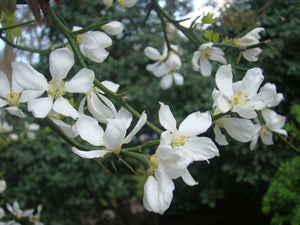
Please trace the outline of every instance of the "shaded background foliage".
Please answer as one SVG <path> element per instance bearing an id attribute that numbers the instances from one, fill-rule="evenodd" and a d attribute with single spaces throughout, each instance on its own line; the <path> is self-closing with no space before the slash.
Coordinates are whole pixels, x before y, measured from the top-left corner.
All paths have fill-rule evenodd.
<path id="1" fill-rule="evenodd" d="M 248 144 L 240 144 L 230 139 L 231 146 L 220 147 L 220 157 L 210 160 L 210 164 L 199 162 L 192 164 L 189 168 L 194 178 L 199 182 L 198 186 L 188 187 L 180 180 L 176 181 L 173 204 L 163 217 L 139 211 L 142 194 L 142 189 L 146 176 L 142 172 L 134 176 L 115 159 L 119 174 L 109 174 L 93 161 L 81 159 L 70 152 L 70 146 L 62 143 L 45 129 L 40 132 L 41 142 L 30 143 L 22 141 L 0 149 L 1 160 L 6 162 L 0 164 L 0 168 L 9 186 L 4 195 L 0 196 L 0 206 L 18 199 L 24 207 L 33 207 L 40 203 L 44 206 L 42 217 L 46 224 L 121 224 L 125 222 L 129 224 L 161 224 L 189 222 L 191 224 L 250 224 L 269 224 L 270 218 L 273 214 L 264 215 L 261 211 L 262 199 L 275 172 L 282 162 L 289 160 L 296 154 L 277 138 L 276 145 L 267 147 L 259 143 L 254 151 L 250 151 Z M 99 80 L 110 80 L 121 84 L 121 92 L 125 92 L 129 102 L 140 112 L 145 109 L 151 120 L 158 126 L 158 100 L 169 104 L 178 122 L 194 111 L 203 111 L 210 110 L 212 105 L 211 92 L 214 87 L 214 77 L 203 77 L 191 68 L 191 57 L 197 46 L 179 36 L 171 36 L 172 42 L 181 46 L 179 53 L 184 64 L 180 71 L 186 78 L 183 86 L 173 86 L 167 90 L 162 90 L 159 86 L 159 80 L 144 68 L 151 62 L 143 53 L 145 47 L 152 46 L 162 50 L 164 42 L 159 20 L 152 12 L 146 23 L 144 21 L 149 1 L 140 1 L 135 8 L 126 9 L 125 13 L 119 10 L 110 15 L 112 20 L 117 18 L 126 26 L 123 33 L 113 38 L 113 47 L 109 49 L 110 55 L 106 62 L 95 64 L 87 60 L 89 68 L 93 70 Z M 299 131 L 299 124 L 294 123 L 295 117 L 291 117 L 290 106 L 299 102 L 299 48 L 298 41 L 300 37 L 299 3 L 295 0 L 282 1 L 284 0 L 262 1 L 253 0 L 245 1 L 235 0 L 224 9 L 214 25 L 209 28 L 219 33 L 221 38 L 233 37 L 259 21 L 266 30 L 262 35 L 264 40 L 271 39 L 273 48 L 265 48 L 259 59 L 258 64 L 248 63 L 242 59 L 240 65 L 250 69 L 253 65 L 263 67 L 266 82 L 273 82 L 285 96 L 285 101 L 276 109 L 279 114 L 288 115 L 290 131 L 293 135 Z M 81 0 L 64 0 L 61 6 L 55 8 L 69 26 L 88 26 L 103 14 L 104 7 L 100 1 Z M 166 8 L 171 13 L 177 15 L 181 12 L 191 11 L 190 1 L 166 1 Z M 52 43 L 62 42 L 63 38 L 53 26 L 45 30 Z M 36 69 L 48 75 L 48 57 L 41 57 Z M 226 49 L 226 53 L 234 56 L 228 61 L 235 63 L 239 53 Z M 112 209 L 116 216 L 112 222 L 105 215 L 107 209 Z M 143 132 L 150 137 L 154 134 L 145 127 Z M 296 145 L 300 142 L 295 138 L 290 140 Z M 110 162 L 103 162 L 113 171 Z M 143 170 L 132 162 L 137 171 Z M 238 72 L 237 76 L 243 77 L 244 72 Z M 275 200 L 271 204 L 277 204 Z M 215 63 L 214 72 L 217 67 Z"/>

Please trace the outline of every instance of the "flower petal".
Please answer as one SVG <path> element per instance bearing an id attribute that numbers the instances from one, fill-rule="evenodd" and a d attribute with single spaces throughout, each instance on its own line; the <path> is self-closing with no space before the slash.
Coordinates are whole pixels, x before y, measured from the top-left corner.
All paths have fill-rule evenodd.
<path id="1" fill-rule="evenodd" d="M 189 138 L 185 145 L 186 148 L 187 146 L 188 152 L 188 153 L 194 161 L 200 161 L 207 160 L 216 156 L 219 156 L 219 152 L 216 146 L 210 138 L 204 137 L 196 137 L 198 136 L 190 138 Z"/>
<path id="2" fill-rule="evenodd" d="M 99 146 L 103 145 L 103 136 L 104 132 L 102 128 L 98 125 L 98 121 L 95 119 L 89 116 L 84 115 L 80 115 L 80 116 L 75 125 L 81 138 L 86 141 L 95 146 Z"/>
<path id="3" fill-rule="evenodd" d="M 106 155 L 106 154 L 111 152 L 112 151 L 102 150 L 98 150 L 84 151 L 80 150 L 75 147 L 72 147 L 72 149 L 73 153 L 74 153 L 82 158 L 90 159 L 95 158 L 100 158 Z"/>
<path id="4" fill-rule="evenodd" d="M 192 186 L 196 185 L 199 183 L 195 181 L 187 169 L 186 169 L 182 175 L 181 176 L 183 180 L 187 185 Z"/>
<path id="5" fill-rule="evenodd" d="M 200 67 L 199 62 L 201 56 L 201 52 L 199 51 L 195 51 L 193 55 L 192 62 L 192 66 L 194 71 L 199 71 Z"/>
<path id="6" fill-rule="evenodd" d="M 251 121 L 247 119 L 235 118 L 221 118 L 220 121 L 223 125 L 225 129 L 231 137 L 241 142 L 248 142 L 254 139 L 257 135 L 259 130 L 257 128 Z"/>
<path id="7" fill-rule="evenodd" d="M 160 53 L 157 49 L 150 46 L 149 46 L 145 48 L 144 51 L 145 55 L 149 58 L 153 60 L 157 61 L 162 59 L 162 55 Z"/>
<path id="8" fill-rule="evenodd" d="M 113 151 L 117 149 L 121 146 L 126 134 L 126 125 L 124 121 L 117 119 L 109 119 L 107 125 L 106 129 L 103 136 L 103 141 L 106 148 Z"/>
<path id="9" fill-rule="evenodd" d="M 200 70 L 202 75 L 205 76 L 210 76 L 212 71 L 212 67 L 210 61 L 208 59 L 204 58 L 205 59 L 201 58 L 200 61 Z"/>
<path id="10" fill-rule="evenodd" d="M 133 129 L 126 137 L 123 141 L 123 144 L 125 144 L 129 143 L 132 139 L 134 135 L 136 135 L 137 132 L 143 127 L 147 120 L 147 116 L 145 112 L 143 112 L 140 117 L 137 123 Z"/>
<path id="11" fill-rule="evenodd" d="M 52 78 L 53 79 L 57 79 L 61 81 L 62 80 L 67 77 L 67 75 L 70 70 L 74 64 L 74 60 L 73 53 L 66 47 L 62 48 L 60 48 L 55 50 L 51 52 L 49 57 L 50 71 Z"/>
<path id="12" fill-rule="evenodd" d="M 172 85 L 173 79 L 171 74 L 169 74 L 165 76 L 161 79 L 160 83 L 160 87 L 165 90 L 171 87 Z"/>
<path id="13" fill-rule="evenodd" d="M 48 88 L 48 83 L 46 78 L 42 74 L 38 72 L 29 65 L 23 62 L 12 62 L 12 73 L 14 77 L 19 84 L 21 86 L 25 88 L 25 89 L 36 90 L 47 90 Z"/>
<path id="14" fill-rule="evenodd" d="M 242 85 L 241 89 L 244 93 L 244 94 L 248 96 L 249 100 L 250 99 L 257 94 L 259 88 L 264 79 L 264 77 L 260 68 L 252 68 L 247 71 L 246 74 L 242 80 Z"/>
<path id="15" fill-rule="evenodd" d="M 74 126 L 67 124 L 62 121 L 55 118 L 51 118 L 51 119 L 67 136 L 73 138 L 77 136 L 78 136 L 78 132 L 76 128 L 76 126 Z"/>
<path id="16" fill-rule="evenodd" d="M 0 97 L 6 98 L 6 96 L 10 91 L 11 87 L 10 89 L 10 84 L 6 75 L 6 74 L 1 71 L 0 72 Z"/>
<path id="17" fill-rule="evenodd" d="M 47 97 L 45 97 L 32 100 L 28 102 L 28 111 L 32 112 L 33 116 L 37 118 L 45 118 L 48 114 L 52 108 L 53 104 L 53 97 L 49 96 Z"/>
<path id="18" fill-rule="evenodd" d="M 27 116 L 22 112 L 21 108 L 20 110 L 17 106 L 10 106 L 12 107 L 7 107 L 6 110 L 12 115 L 16 116 L 20 118 L 24 118 Z"/>
<path id="19" fill-rule="evenodd" d="M 72 117 L 73 119 L 77 119 L 79 115 L 75 108 L 64 98 L 62 97 L 58 97 L 60 98 L 56 99 L 53 105 L 53 110 L 58 113 L 68 117 Z"/>
<path id="20" fill-rule="evenodd" d="M 19 101 L 20 102 L 27 102 L 37 98 L 41 96 L 44 92 L 44 90 L 23 90 L 20 96 Z"/>
<path id="21" fill-rule="evenodd" d="M 216 84 L 219 89 L 224 95 L 230 99 L 233 94 L 232 81 L 232 77 L 233 77 L 232 73 L 231 66 L 229 63 L 228 65 L 224 65 L 218 68 L 215 79 L 216 80 Z"/>
<path id="22" fill-rule="evenodd" d="M 178 131 L 189 137 L 191 136 L 195 136 L 202 133 L 206 132 L 209 127 L 210 127 L 212 123 L 212 119 L 210 113 L 211 112 L 200 113 L 199 111 L 197 112 L 192 113 L 185 118 L 180 125 Z"/>
<path id="23" fill-rule="evenodd" d="M 65 89 L 67 92 L 74 93 L 85 93 L 89 91 L 92 87 L 94 79 L 94 73 L 92 70 L 84 68 L 82 68 L 71 80 L 65 83 Z"/>
<path id="24" fill-rule="evenodd" d="M 215 125 L 213 130 L 215 135 L 215 141 L 220 145 L 228 145 L 227 138 L 226 140 L 226 135 L 222 134 L 221 129 L 220 130 L 219 126 Z"/>
<path id="25" fill-rule="evenodd" d="M 176 132 L 177 130 L 176 126 L 177 126 L 176 120 L 175 119 L 168 105 L 163 104 L 165 103 L 159 102 L 160 106 L 159 113 L 159 121 L 162 126 L 167 130 L 172 132 Z"/>

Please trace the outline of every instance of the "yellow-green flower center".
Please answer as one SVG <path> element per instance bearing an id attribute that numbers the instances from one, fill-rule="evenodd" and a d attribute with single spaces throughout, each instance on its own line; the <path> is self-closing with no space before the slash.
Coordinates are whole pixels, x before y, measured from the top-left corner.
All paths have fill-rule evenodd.
<path id="1" fill-rule="evenodd" d="M 212 54 L 211 51 L 212 50 L 206 49 L 201 49 L 201 59 L 206 59 L 210 58 Z"/>
<path id="2" fill-rule="evenodd" d="M 172 139 L 171 144 L 172 148 L 181 147 L 183 147 L 188 139 L 188 137 L 182 134 L 176 133 L 172 135 Z"/>
<path id="3" fill-rule="evenodd" d="M 260 136 L 263 137 L 261 136 L 266 136 L 270 135 L 270 131 L 267 129 L 266 125 L 262 125 L 261 127 Z"/>
<path id="4" fill-rule="evenodd" d="M 248 100 L 248 96 L 244 94 L 243 93 L 242 91 L 238 92 L 236 91 L 229 102 L 232 106 L 238 105 L 238 104 L 242 105 L 246 105 L 246 104 Z"/>
<path id="5" fill-rule="evenodd" d="M 79 43 L 77 44 L 81 44 L 83 39 L 86 34 L 87 33 L 82 33 L 84 34 L 78 34 L 76 37 L 76 41 Z"/>
<path id="6" fill-rule="evenodd" d="M 154 154 L 152 156 L 151 154 L 150 160 L 151 166 L 155 168 L 157 168 L 159 163 L 158 157 Z"/>
<path id="7" fill-rule="evenodd" d="M 48 93 L 54 97 L 56 100 L 59 97 L 64 95 L 65 93 L 65 82 L 57 79 L 56 79 L 49 81 L 49 86 Z"/>
<path id="8" fill-rule="evenodd" d="M 7 94 L 6 97 L 7 100 L 11 106 L 17 106 L 18 104 L 19 98 L 19 94 L 15 92 L 11 92 Z"/>

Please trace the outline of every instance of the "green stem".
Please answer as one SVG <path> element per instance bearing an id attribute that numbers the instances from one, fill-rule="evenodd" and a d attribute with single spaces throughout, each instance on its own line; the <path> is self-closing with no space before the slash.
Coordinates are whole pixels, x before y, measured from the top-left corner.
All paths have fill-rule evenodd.
<path id="1" fill-rule="evenodd" d="M 67 39 L 78 61 L 81 67 L 86 68 L 87 68 L 87 66 L 79 49 L 76 43 L 76 35 L 73 34 L 62 22 L 55 13 L 52 8 L 50 8 L 49 13 L 52 19 L 54 24 L 56 24 L 59 29 L 64 35 Z"/>
<path id="2" fill-rule="evenodd" d="M 36 20 L 29 20 L 31 21 L 22 22 L 24 23 L 16 24 L 14 25 L 1 28 L 0 29 L 0 33 L 1 33 L 6 30 L 12 29 L 23 26 L 36 22 Z"/>
<path id="3" fill-rule="evenodd" d="M 151 164 L 147 157 L 145 155 L 133 152 L 123 151 L 121 151 L 120 154 L 128 157 L 136 159 L 142 161 L 145 166 L 147 169 L 151 168 Z"/>
<path id="4" fill-rule="evenodd" d="M 159 145 L 160 141 L 160 139 L 155 139 L 157 140 L 151 140 L 147 142 L 146 143 L 135 147 L 127 148 L 122 149 L 122 151 L 141 151 L 147 148 L 154 146 Z"/>
<path id="5" fill-rule="evenodd" d="M 300 153 L 300 149 L 296 147 L 288 141 L 286 137 L 282 135 L 278 134 L 278 137 L 284 142 L 291 148 L 299 153 Z"/>
<path id="6" fill-rule="evenodd" d="M 1 35 L 0 34 L 0 39 L 2 39 L 5 43 L 14 48 L 21 49 L 19 50 L 24 50 L 30 52 L 42 54 L 46 55 L 50 53 L 50 49 L 38 49 L 32 48 L 21 46 L 14 44 L 10 41 Z"/>

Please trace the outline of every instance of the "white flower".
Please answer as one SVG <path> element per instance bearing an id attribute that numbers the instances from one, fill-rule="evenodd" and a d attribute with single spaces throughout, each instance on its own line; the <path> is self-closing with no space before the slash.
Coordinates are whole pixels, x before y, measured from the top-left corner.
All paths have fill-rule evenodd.
<path id="1" fill-rule="evenodd" d="M 11 132 L 13 129 L 14 128 L 5 121 L 0 120 L 0 133 L 4 133 Z"/>
<path id="2" fill-rule="evenodd" d="M 259 33 L 262 31 L 264 31 L 264 28 L 260 27 L 258 27 L 254 29 L 241 38 L 235 39 L 233 43 L 242 47 L 246 47 L 252 45 L 258 44 L 259 42 L 260 37 Z M 256 47 L 257 48 L 253 48 L 244 50 L 242 54 L 245 59 L 249 61 L 256 61 L 258 60 L 258 56 L 261 52 L 262 51 L 260 48 Z"/>
<path id="3" fill-rule="evenodd" d="M 128 8 L 132 7 L 136 4 L 137 0 L 117 0 L 117 2 L 121 7 L 125 7 Z"/>
<path id="4" fill-rule="evenodd" d="M 166 89 L 170 88 L 174 80 L 175 84 L 177 85 L 181 85 L 184 83 L 184 79 L 182 75 L 176 72 L 181 66 L 181 62 L 180 58 L 175 52 L 171 51 L 170 51 L 168 55 L 167 48 L 165 45 L 163 54 L 161 55 L 158 50 L 152 47 L 146 47 L 144 51 L 145 55 L 151 59 L 154 60 L 159 61 L 155 63 L 147 65 L 146 69 L 151 72 L 157 77 L 162 77 L 160 84 L 161 88 Z M 176 51 L 177 47 L 172 45 L 171 47 Z"/>
<path id="5" fill-rule="evenodd" d="M 252 151 L 254 149 L 259 137 L 261 137 L 263 143 L 267 145 L 272 145 L 274 144 L 273 140 L 273 136 L 272 132 L 273 132 L 287 136 L 287 131 L 283 129 L 284 125 L 285 125 L 286 117 L 282 116 L 278 114 L 274 111 L 269 109 L 266 109 L 262 111 L 262 117 L 264 121 L 264 124 L 260 124 L 258 120 L 258 122 L 259 130 L 255 139 L 251 142 L 250 147 Z"/>
<path id="6" fill-rule="evenodd" d="M 5 109 L 11 114 L 17 116 L 24 119 L 25 115 L 19 107 L 18 109 L 19 103 L 26 102 L 40 95 L 40 92 L 27 90 L 23 91 L 23 88 L 16 82 L 15 77 L 15 71 L 13 71 L 12 76 L 12 84 L 11 86 L 7 78 L 6 74 L 1 71 L 0 72 L 0 107 L 2 107 L 6 105 L 10 105 Z"/>
<path id="7" fill-rule="evenodd" d="M 274 98 L 273 94 L 269 94 L 273 91 L 270 89 L 265 89 L 265 91 L 257 94 L 259 88 L 264 78 L 264 77 L 260 68 L 255 68 L 248 70 L 246 74 L 242 80 L 237 82 L 232 81 L 233 77 L 231 67 L 231 65 L 222 65 L 218 70 L 216 74 L 216 84 L 219 90 L 214 90 L 212 94 L 214 101 L 218 111 L 222 113 L 226 113 L 230 110 L 238 113 L 242 117 L 249 119 L 256 118 L 257 116 L 255 110 L 263 110 L 266 106 L 272 102 Z"/>
<path id="8" fill-rule="evenodd" d="M 40 95 L 47 90 L 49 96 L 35 99 L 28 102 L 28 111 L 31 111 L 36 118 L 43 118 L 47 116 L 51 109 L 65 116 L 69 116 L 75 119 L 78 117 L 78 113 L 69 102 L 69 101 L 62 96 L 67 92 L 72 93 L 86 93 L 92 86 L 94 78 L 94 71 L 84 68 L 83 68 L 69 81 L 63 81 L 63 79 L 67 77 L 67 75 L 74 63 L 73 53 L 67 48 L 53 50 L 50 55 L 50 72 L 53 79 L 48 83 L 45 77 L 27 64 L 22 62 L 13 62 L 12 66 L 15 73 L 15 77 L 18 83 L 26 89 L 31 90 L 39 91 Z"/>
<path id="9" fill-rule="evenodd" d="M 72 149 L 73 152 L 83 158 L 89 158 L 87 159 L 95 158 L 99 158 L 104 156 L 105 154 L 113 152 L 118 155 L 121 150 L 122 145 L 131 142 L 133 137 L 142 127 L 146 123 L 147 115 L 143 112 L 140 118 L 135 126 L 131 132 L 126 136 L 126 132 L 130 125 L 132 120 L 132 115 L 128 111 L 123 108 L 121 108 L 118 113 L 115 119 L 108 119 L 108 121 L 105 132 L 104 131 L 103 137 L 95 136 L 91 132 L 86 135 L 86 139 L 89 143 L 93 144 L 93 140 L 96 138 L 101 139 L 101 143 L 106 148 L 103 150 L 81 151 L 74 147 Z M 92 123 L 90 120 L 85 120 L 81 126 L 87 128 L 87 133 L 89 128 Z M 80 130 L 81 128 L 77 126 L 77 129 Z"/>
<path id="10" fill-rule="evenodd" d="M 95 62 L 100 63 L 104 61 L 108 56 L 109 52 L 104 49 L 107 48 L 111 46 L 112 45 L 112 41 L 111 39 L 108 35 L 103 32 L 99 31 L 89 31 L 87 32 L 82 34 L 78 34 L 77 37 L 77 42 L 79 43 L 79 47 L 82 54 L 89 58 L 91 60 Z M 81 29 L 81 27 L 73 27 L 73 31 L 75 31 Z"/>
<path id="11" fill-rule="evenodd" d="M 103 29 L 107 34 L 112 35 L 116 35 L 120 34 L 123 30 L 124 29 L 124 25 L 118 21 L 114 21 L 110 22 L 102 26 L 101 25 L 101 29 Z"/>
<path id="12" fill-rule="evenodd" d="M 8 205 L 6 205 L 9 212 L 16 216 L 17 220 L 18 219 L 31 216 L 33 214 L 34 210 L 35 209 L 31 209 L 23 211 L 20 209 L 19 204 L 17 201 L 14 201 L 12 206 L 8 203 L 6 204 Z"/>
<path id="13" fill-rule="evenodd" d="M 7 187 L 6 182 L 5 180 L 0 179 L 0 194 L 1 194 L 5 191 L 6 187 Z"/>
<path id="14" fill-rule="evenodd" d="M 37 209 L 37 213 L 35 215 L 31 215 L 29 218 L 29 221 L 33 223 L 35 225 L 42 225 L 44 224 L 40 222 L 40 216 L 42 209 L 42 205 L 38 205 Z"/>
<path id="15" fill-rule="evenodd" d="M 89 112 L 92 114 L 95 119 L 102 123 L 107 123 L 107 119 L 111 119 L 115 118 L 117 114 L 117 110 L 115 108 L 113 104 L 109 99 L 105 97 L 103 92 L 99 89 L 95 87 L 93 87 L 88 91 L 87 96 L 87 104 Z M 119 87 L 119 84 L 114 83 L 110 81 L 103 81 L 102 84 L 111 91 L 115 93 L 116 93 Z"/>
<path id="16" fill-rule="evenodd" d="M 212 69 L 212 68 L 211 64 L 209 60 L 213 60 L 219 62 L 223 64 L 226 64 L 227 62 L 224 56 L 224 53 L 221 48 L 215 47 L 213 47 L 213 43 L 211 41 L 210 43 L 206 43 L 201 45 L 198 51 L 195 51 L 192 60 L 193 69 L 196 71 L 200 71 L 203 76 L 207 76 L 211 75 Z M 199 66 L 199 62 L 200 60 L 200 64 Z"/>
<path id="17" fill-rule="evenodd" d="M 156 170 L 155 173 L 155 177 L 153 176 L 149 176 L 144 186 L 144 189 L 143 204 L 146 210 L 151 211 L 157 213 L 163 214 L 169 207 L 173 198 L 173 190 L 175 189 L 173 181 L 166 175 L 162 173 L 158 170 Z"/>
<path id="18" fill-rule="evenodd" d="M 261 88 L 260 89 L 258 95 L 269 96 L 264 99 L 267 99 L 267 103 L 266 107 L 270 108 L 272 107 L 276 107 L 284 98 L 283 94 L 281 93 L 277 93 L 276 86 L 275 84 L 267 83 Z"/>
<path id="19" fill-rule="evenodd" d="M 233 138 L 243 143 L 251 141 L 256 137 L 257 132 L 259 128 L 253 124 L 250 120 L 246 119 L 239 118 L 223 117 L 214 121 L 215 126 L 214 127 L 214 131 L 216 142 L 220 145 L 228 145 L 228 143 L 226 139 L 226 136 L 222 133 L 220 128 L 224 128 L 229 135 Z"/>
<path id="20" fill-rule="evenodd" d="M 39 124 L 34 123 L 28 124 L 26 121 L 24 124 L 26 130 L 26 134 L 27 138 L 31 140 L 35 139 L 36 135 L 35 131 L 38 131 L 40 128 Z"/>
<path id="21" fill-rule="evenodd" d="M 196 183 L 189 174 L 186 168 L 192 162 L 206 160 L 219 155 L 217 148 L 210 138 L 196 136 L 206 131 L 211 125 L 211 117 L 209 112 L 204 113 L 196 112 L 190 114 L 180 125 L 178 129 L 176 127 L 176 121 L 169 107 L 160 102 L 159 118 L 160 124 L 167 130 L 162 133 L 160 144 L 156 152 L 158 159 L 158 168 L 165 173 L 172 179 L 176 179 L 181 176 L 188 185 L 195 185 Z"/>
<path id="22" fill-rule="evenodd" d="M 105 3 L 106 8 L 110 8 L 113 4 L 113 0 L 103 0 L 104 5 Z"/>

